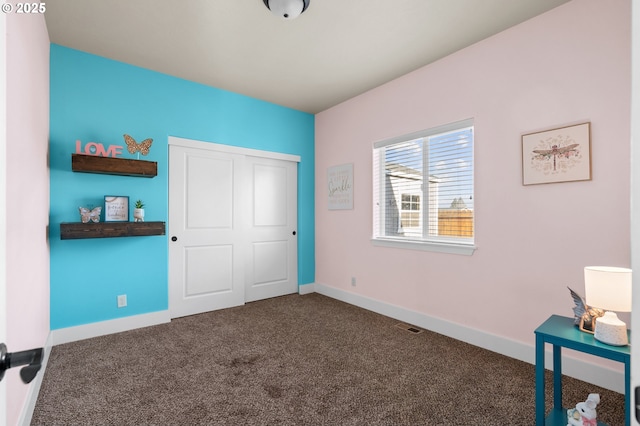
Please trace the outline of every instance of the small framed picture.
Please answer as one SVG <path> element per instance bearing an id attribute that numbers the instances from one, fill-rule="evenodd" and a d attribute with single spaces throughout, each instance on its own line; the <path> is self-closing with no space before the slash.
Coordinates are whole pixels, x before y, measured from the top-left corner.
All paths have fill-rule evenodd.
<path id="1" fill-rule="evenodd" d="M 591 155 L 590 122 L 523 135 L 522 140 L 523 185 L 591 180 Z"/>
<path id="2" fill-rule="evenodd" d="M 104 196 L 105 204 L 105 208 L 104 212 L 105 216 L 105 222 L 129 222 L 129 196 Z"/>
<path id="3" fill-rule="evenodd" d="M 328 204 L 329 210 L 348 210 L 353 209 L 353 163 L 340 165 L 331 167 L 327 170 L 328 200 Z"/>

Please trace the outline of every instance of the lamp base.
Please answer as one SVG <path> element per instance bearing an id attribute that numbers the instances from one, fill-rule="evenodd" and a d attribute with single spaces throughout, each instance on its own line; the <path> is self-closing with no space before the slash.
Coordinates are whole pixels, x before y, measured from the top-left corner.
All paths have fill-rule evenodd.
<path id="1" fill-rule="evenodd" d="M 625 346 L 629 344 L 626 324 L 618 318 L 614 312 L 605 312 L 604 316 L 600 317 L 596 319 L 595 331 L 594 335 L 595 339 L 603 343 L 615 346 Z"/>

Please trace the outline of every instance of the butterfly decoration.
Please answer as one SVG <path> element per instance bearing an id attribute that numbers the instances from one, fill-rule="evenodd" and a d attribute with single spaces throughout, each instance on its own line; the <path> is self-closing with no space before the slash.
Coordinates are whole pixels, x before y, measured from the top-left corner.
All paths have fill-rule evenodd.
<path id="1" fill-rule="evenodd" d="M 128 153 L 134 154 L 138 151 L 138 158 L 140 153 L 146 156 L 148 153 L 153 141 L 154 140 L 150 138 L 146 139 L 139 143 L 136 142 L 130 135 L 124 134 L 124 139 L 127 146 Z"/>
<path id="2" fill-rule="evenodd" d="M 96 207 L 91 210 L 87 208 L 83 207 L 79 207 L 81 218 L 82 223 L 87 223 L 90 221 L 97 223 L 100 221 L 100 216 L 102 207 Z"/>

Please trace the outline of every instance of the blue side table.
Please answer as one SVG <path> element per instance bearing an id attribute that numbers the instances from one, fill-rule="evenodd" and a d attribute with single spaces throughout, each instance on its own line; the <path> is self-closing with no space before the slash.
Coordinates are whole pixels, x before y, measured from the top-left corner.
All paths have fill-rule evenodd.
<path id="1" fill-rule="evenodd" d="M 573 318 L 553 315 L 535 330 L 536 340 L 536 426 L 567 426 L 566 409 L 562 408 L 562 382 L 561 349 L 563 347 L 624 363 L 625 369 L 625 425 L 630 426 L 630 346 L 619 347 L 604 344 L 596 340 L 592 334 L 582 332 L 574 325 Z M 549 415 L 545 418 L 546 409 L 545 404 L 545 343 L 553 344 L 553 406 Z"/>

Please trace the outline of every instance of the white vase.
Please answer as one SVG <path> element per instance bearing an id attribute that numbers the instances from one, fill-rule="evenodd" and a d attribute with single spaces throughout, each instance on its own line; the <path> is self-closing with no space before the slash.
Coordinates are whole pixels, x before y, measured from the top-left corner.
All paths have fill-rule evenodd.
<path id="1" fill-rule="evenodd" d="M 134 222 L 144 222 L 144 209 L 140 208 L 134 208 L 133 217 L 134 215 Z"/>

